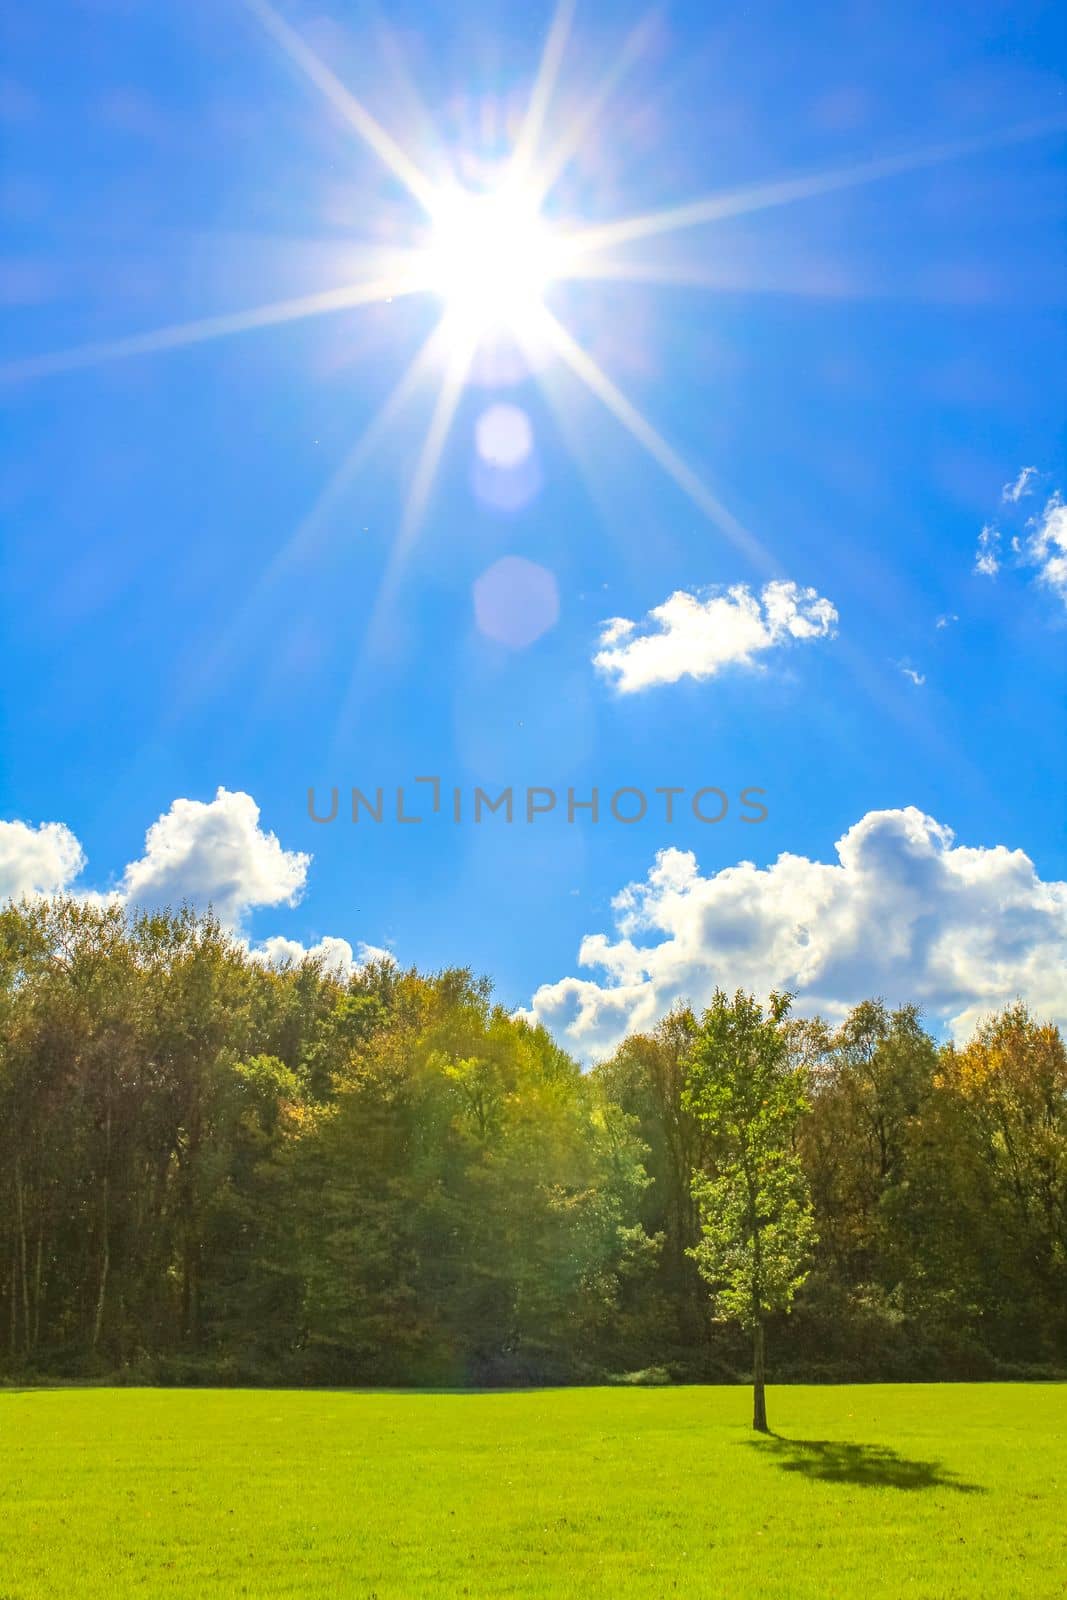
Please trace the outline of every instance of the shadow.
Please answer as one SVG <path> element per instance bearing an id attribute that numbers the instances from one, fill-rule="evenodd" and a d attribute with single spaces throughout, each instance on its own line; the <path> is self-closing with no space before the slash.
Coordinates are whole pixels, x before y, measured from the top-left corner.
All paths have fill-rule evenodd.
<path id="1" fill-rule="evenodd" d="M 905 1457 L 888 1447 L 840 1441 L 791 1439 L 772 1433 L 763 1438 L 746 1441 L 749 1445 L 770 1456 L 783 1471 L 797 1473 L 812 1480 L 868 1487 L 887 1487 L 907 1491 L 941 1488 L 963 1493 L 986 1493 L 985 1487 L 961 1479 L 936 1460 L 916 1460 Z"/>

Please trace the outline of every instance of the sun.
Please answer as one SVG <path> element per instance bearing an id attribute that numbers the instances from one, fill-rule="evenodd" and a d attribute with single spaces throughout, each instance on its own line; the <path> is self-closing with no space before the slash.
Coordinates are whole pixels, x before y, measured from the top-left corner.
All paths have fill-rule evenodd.
<path id="1" fill-rule="evenodd" d="M 575 0 L 557 0 L 528 102 L 495 187 L 466 187 L 456 174 L 486 169 L 478 151 L 438 152 L 427 170 L 351 91 L 269 0 L 243 0 L 266 33 L 407 192 L 420 216 L 386 247 L 361 246 L 363 277 L 290 298 L 1 364 L 0 381 L 35 378 L 330 314 L 427 294 L 441 309 L 421 346 L 273 565 L 278 570 L 304 543 L 425 382 L 435 378 L 437 393 L 412 473 L 389 573 L 399 570 L 414 542 L 465 386 L 514 381 L 516 371 L 535 375 L 558 408 L 560 379 L 577 379 L 694 503 L 752 562 L 772 571 L 767 553 L 566 326 L 567 284 L 630 281 L 706 287 L 711 283 L 703 260 L 690 266 L 629 254 L 631 246 L 968 156 L 1059 129 L 1059 122 L 1044 122 L 854 163 L 850 166 L 713 192 L 680 204 L 595 223 L 579 215 L 557 223 L 554 190 L 591 135 L 606 105 L 650 41 L 646 21 L 635 27 L 597 85 L 566 119 L 551 113 L 576 7 Z M 509 342 L 519 347 L 520 362 L 479 362 L 478 351 Z"/>
<path id="2" fill-rule="evenodd" d="M 543 310 L 544 298 L 560 267 L 560 243 L 538 209 L 534 195 L 508 183 L 484 193 L 453 187 L 435 196 L 431 209 L 431 228 L 423 263 L 428 290 L 440 300 L 451 339 L 475 345 L 504 336 L 522 341 L 529 334 Z"/>

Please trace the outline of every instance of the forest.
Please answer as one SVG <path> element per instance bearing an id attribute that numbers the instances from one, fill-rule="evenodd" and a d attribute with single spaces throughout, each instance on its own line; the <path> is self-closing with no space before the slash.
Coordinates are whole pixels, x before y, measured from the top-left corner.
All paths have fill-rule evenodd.
<path id="1" fill-rule="evenodd" d="M 0 1379 L 108 1377 L 117 1382 L 462 1385 L 743 1380 L 752 1372 L 752 1341 L 728 1289 L 752 1238 L 727 1238 L 736 1211 L 727 1128 L 748 1088 L 756 1127 L 775 1117 L 764 1242 L 792 1252 L 783 1293 L 766 1301 L 766 1355 L 774 1377 L 799 1381 L 1057 1376 L 1067 1370 L 1067 1057 L 1059 1031 L 1017 1004 L 989 1018 L 966 1043 L 938 1041 L 912 1005 L 893 1010 L 874 997 L 831 1022 L 791 1016 L 787 997 L 700 996 L 586 1071 L 548 1035 L 494 1003 L 490 983 L 461 967 L 426 975 L 380 961 L 343 980 L 312 960 L 275 971 L 216 923 L 187 909 L 134 916 L 117 906 L 60 897 L 0 911 Z M 754 1021 L 775 1062 L 772 1090 L 742 1076 L 726 1092 L 721 1055 L 739 1020 Z"/>

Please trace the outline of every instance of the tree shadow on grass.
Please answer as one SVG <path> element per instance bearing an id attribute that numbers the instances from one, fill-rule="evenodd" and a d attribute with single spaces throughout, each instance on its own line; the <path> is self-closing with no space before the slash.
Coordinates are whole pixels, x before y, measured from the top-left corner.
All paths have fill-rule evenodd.
<path id="1" fill-rule="evenodd" d="M 909 1491 L 939 1488 L 964 1493 L 985 1493 L 983 1486 L 963 1480 L 936 1460 L 918 1460 L 905 1457 L 888 1447 L 841 1441 L 792 1439 L 772 1433 L 765 1437 L 748 1443 L 772 1458 L 783 1471 L 796 1473 L 815 1481 L 856 1485 L 862 1487 L 887 1487 Z"/>

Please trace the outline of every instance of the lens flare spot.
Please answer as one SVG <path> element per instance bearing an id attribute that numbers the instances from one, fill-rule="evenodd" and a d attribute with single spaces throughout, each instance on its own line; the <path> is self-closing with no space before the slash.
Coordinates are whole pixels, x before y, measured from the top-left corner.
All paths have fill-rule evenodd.
<path id="1" fill-rule="evenodd" d="M 507 471 L 514 471 L 529 458 L 533 448 L 533 429 L 526 412 L 514 405 L 499 403 L 491 406 L 480 415 L 475 428 L 475 441 L 478 454 L 487 465 Z"/>
<path id="2" fill-rule="evenodd" d="M 484 636 L 511 649 L 524 649 L 554 626 L 559 616 L 559 595 L 555 577 L 549 570 L 521 557 L 510 556 L 499 559 L 477 579 L 474 585 L 474 607 L 477 626 Z"/>

